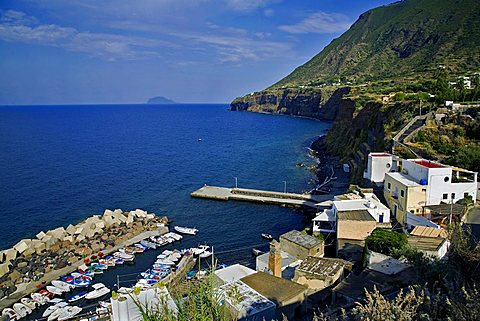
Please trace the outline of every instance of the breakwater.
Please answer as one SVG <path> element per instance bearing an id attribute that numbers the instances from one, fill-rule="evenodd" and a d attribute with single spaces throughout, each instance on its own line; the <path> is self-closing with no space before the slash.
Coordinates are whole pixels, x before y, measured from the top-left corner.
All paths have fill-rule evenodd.
<path id="1" fill-rule="evenodd" d="M 168 221 L 168 217 L 160 217 L 152 213 L 139 209 L 127 212 L 117 209 L 113 211 L 106 209 L 103 215 L 94 215 L 75 225 L 70 225 L 66 228 L 61 227 L 45 232 L 39 232 L 34 239 L 23 239 L 11 248 L 0 252 L 0 309 L 9 305 L 26 295 L 37 290 L 53 280 L 74 270 L 83 263 L 84 258 L 99 252 L 106 254 L 110 253 L 126 245 L 135 243 L 159 232 Z"/>

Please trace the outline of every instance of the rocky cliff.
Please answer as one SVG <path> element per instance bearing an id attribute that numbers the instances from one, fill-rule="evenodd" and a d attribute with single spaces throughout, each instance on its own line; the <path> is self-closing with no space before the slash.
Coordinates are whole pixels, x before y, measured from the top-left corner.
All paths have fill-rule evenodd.
<path id="1" fill-rule="evenodd" d="M 268 90 L 254 93 L 235 99 L 231 104 L 230 109 L 233 111 L 244 111 L 268 113 L 308 117 L 323 120 L 332 121 L 336 118 L 342 97 L 350 92 L 350 88 L 341 88 L 331 92 L 317 88 L 286 88 L 288 89 Z"/>

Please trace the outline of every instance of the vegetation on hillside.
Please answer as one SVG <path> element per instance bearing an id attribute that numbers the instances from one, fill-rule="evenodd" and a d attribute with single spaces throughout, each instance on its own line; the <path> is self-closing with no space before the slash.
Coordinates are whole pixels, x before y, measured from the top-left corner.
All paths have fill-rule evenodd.
<path id="1" fill-rule="evenodd" d="M 300 84 L 310 84 L 321 85 L 341 82 L 348 85 L 377 80 L 414 75 L 433 74 L 439 65 L 444 65 L 449 72 L 468 71 L 478 71 L 480 67 L 480 27 L 477 23 L 480 19 L 480 2 L 476 0 L 404 0 L 368 11 L 362 14 L 349 30 L 333 41 L 317 55 L 272 87 L 293 86 Z"/>

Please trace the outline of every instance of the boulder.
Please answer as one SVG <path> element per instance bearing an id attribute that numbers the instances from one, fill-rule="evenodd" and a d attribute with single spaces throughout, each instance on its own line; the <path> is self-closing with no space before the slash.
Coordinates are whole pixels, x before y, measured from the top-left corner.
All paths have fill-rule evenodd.
<path id="1" fill-rule="evenodd" d="M 146 217 L 147 219 L 151 220 L 155 218 L 155 214 L 147 214 Z"/>

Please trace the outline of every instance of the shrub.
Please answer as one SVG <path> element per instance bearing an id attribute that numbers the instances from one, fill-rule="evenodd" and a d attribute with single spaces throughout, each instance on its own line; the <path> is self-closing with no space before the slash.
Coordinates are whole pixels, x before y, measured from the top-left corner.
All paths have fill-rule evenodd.
<path id="1" fill-rule="evenodd" d="M 365 245 L 368 249 L 373 251 L 382 253 L 386 255 L 391 255 L 402 249 L 407 245 L 408 241 L 407 236 L 404 234 L 385 229 L 378 229 L 378 228 L 373 231 L 371 235 L 367 237 Z"/>

